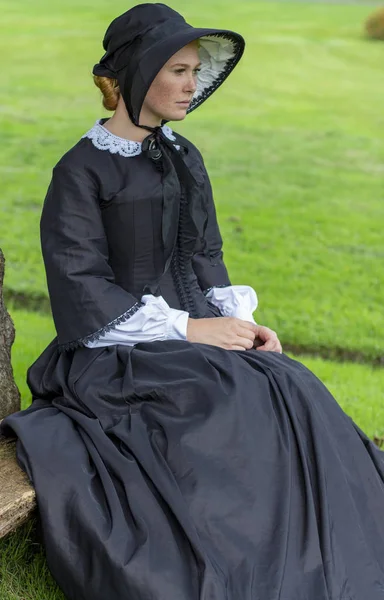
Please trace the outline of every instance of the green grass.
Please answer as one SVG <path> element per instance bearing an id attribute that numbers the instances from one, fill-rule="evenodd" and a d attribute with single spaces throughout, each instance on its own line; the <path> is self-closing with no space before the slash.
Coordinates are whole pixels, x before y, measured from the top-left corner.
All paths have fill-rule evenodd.
<path id="1" fill-rule="evenodd" d="M 243 60 L 222 88 L 204 105 L 183 122 L 170 124 L 197 144 L 202 151 L 212 178 L 224 241 L 225 256 L 233 282 L 253 284 L 259 294 L 260 306 L 255 318 L 279 331 L 284 343 L 360 353 L 369 359 L 383 355 L 382 264 L 384 253 L 382 226 L 384 219 L 383 189 L 384 153 L 382 100 L 384 93 L 382 57 L 383 45 L 363 39 L 362 24 L 372 8 L 362 5 L 262 2 L 238 2 L 235 9 L 229 0 L 204 4 L 197 2 L 186 7 L 177 2 L 170 3 L 196 25 L 216 24 L 241 31 L 248 43 Z M 43 3 L 34 3 L 33 12 L 26 0 L 6 5 L 1 25 L 0 50 L 6 51 L 12 68 L 2 74 L 0 125 L 4 140 L 0 150 L 2 184 L 0 237 L 7 259 L 6 289 L 31 295 L 47 293 L 40 252 L 38 225 L 41 208 L 53 165 L 104 112 L 89 71 L 101 55 L 101 37 L 109 20 L 128 6 L 119 1 L 112 6 L 86 1 L 51 6 L 48 14 Z M 17 23 L 18 43 L 13 43 Z"/>
<path id="2" fill-rule="evenodd" d="M 326 385 L 342 408 L 370 438 L 384 436 L 384 369 L 371 367 L 366 365 L 347 363 L 341 363 L 305 356 L 294 356 L 293 358 L 302 362 Z"/>
<path id="3" fill-rule="evenodd" d="M 34 518 L 15 533 L 8 536 L 0 541 L 0 600 L 65 600 L 64 596 L 58 588 L 47 567 L 43 549 L 40 543 L 36 541 L 36 524 Z"/>
<path id="4" fill-rule="evenodd" d="M 22 408 L 26 408 L 30 403 L 31 399 L 29 389 L 26 383 L 26 372 L 30 365 L 37 359 L 40 354 L 56 335 L 52 319 L 51 317 L 46 316 L 21 310 L 15 310 L 11 305 L 8 309 L 14 322 L 16 330 L 15 342 L 12 348 L 12 363 L 14 372 L 15 380 L 19 388 L 22 398 Z"/>

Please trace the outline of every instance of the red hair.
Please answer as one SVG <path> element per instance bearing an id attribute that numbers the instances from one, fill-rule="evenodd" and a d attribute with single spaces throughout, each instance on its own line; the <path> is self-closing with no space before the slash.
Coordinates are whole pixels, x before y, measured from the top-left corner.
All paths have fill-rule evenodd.
<path id="1" fill-rule="evenodd" d="M 117 79 L 112 79 L 104 76 L 100 76 L 94 75 L 93 77 L 95 85 L 99 88 L 103 96 L 102 101 L 104 108 L 110 111 L 115 111 L 117 107 L 120 96 L 120 92 L 118 83 Z"/>

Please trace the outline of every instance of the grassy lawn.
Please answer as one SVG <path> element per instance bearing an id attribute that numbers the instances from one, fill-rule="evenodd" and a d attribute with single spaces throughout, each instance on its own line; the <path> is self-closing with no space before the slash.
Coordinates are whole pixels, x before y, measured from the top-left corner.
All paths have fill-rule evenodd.
<path id="1" fill-rule="evenodd" d="M 35 519 L 31 521 L 18 530 L 16 534 L 9 535 L 7 538 L 0 540 L 0 600 L 64 600 L 65 596 L 61 592 L 52 577 L 47 567 L 43 547 L 37 541 Z"/>
<path id="2" fill-rule="evenodd" d="M 39 355 L 51 341 L 56 334 L 52 319 L 53 318 L 36 313 L 32 313 L 22 310 L 14 310 L 11 305 L 8 309 L 14 322 L 16 329 L 16 335 L 15 342 L 12 349 L 12 363 L 16 382 L 19 388 L 22 398 L 22 408 L 26 408 L 30 403 L 30 392 L 26 382 L 26 372 L 30 365 L 37 359 Z"/>
<path id="3" fill-rule="evenodd" d="M 223 87 L 206 104 L 181 123 L 170 124 L 195 142 L 203 152 L 213 183 L 225 245 L 225 257 L 234 283 L 249 283 L 258 290 L 260 305 L 256 318 L 279 331 L 284 343 L 357 352 L 368 358 L 383 356 L 384 315 L 382 309 L 382 277 L 384 204 L 382 182 L 384 170 L 383 110 L 382 44 L 364 40 L 361 25 L 372 9 L 366 5 L 325 4 L 294 2 L 238 2 L 236 8 L 228 0 L 206 4 L 195 3 L 185 7 L 178 2 L 170 3 L 196 25 L 216 24 L 241 31 L 248 43 L 243 61 Z M 8 262 L 6 284 L 8 291 L 45 296 L 46 288 L 39 248 L 38 220 L 53 164 L 104 114 L 89 71 L 101 55 L 101 38 L 109 19 L 127 8 L 120 0 L 109 7 L 100 1 L 69 2 L 51 6 L 48 14 L 45 3 L 20 1 L 11 6 L 7 1 L 1 25 L 0 48 L 13 66 L 2 75 L 0 124 L 4 141 L 0 149 L 2 183 L 0 237 Z M 17 23 L 18 43 L 13 42 Z"/>

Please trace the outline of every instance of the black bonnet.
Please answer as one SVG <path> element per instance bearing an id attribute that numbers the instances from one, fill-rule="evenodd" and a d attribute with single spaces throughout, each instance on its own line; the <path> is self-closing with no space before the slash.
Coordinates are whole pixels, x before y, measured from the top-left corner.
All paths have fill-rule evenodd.
<path id="1" fill-rule="evenodd" d="M 188 24 L 180 14 L 163 3 L 146 3 L 137 5 L 113 20 L 109 26 L 104 37 L 103 46 L 106 51 L 100 62 L 93 67 L 93 74 L 117 79 L 129 115 L 133 124 L 138 125 L 140 112 L 149 87 L 165 63 L 179 50 L 193 40 L 200 39 L 199 55 L 201 63 L 201 69 L 198 75 L 197 88 L 187 112 L 189 113 L 203 103 L 225 80 L 239 61 L 244 51 L 245 43 L 243 38 L 240 34 L 227 30 L 200 28 L 195 28 Z"/>

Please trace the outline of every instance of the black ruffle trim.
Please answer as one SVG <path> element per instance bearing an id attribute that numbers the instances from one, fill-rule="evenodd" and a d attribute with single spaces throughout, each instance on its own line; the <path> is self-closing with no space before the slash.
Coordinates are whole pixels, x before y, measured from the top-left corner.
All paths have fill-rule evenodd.
<path id="1" fill-rule="evenodd" d="M 63 344 L 59 344 L 58 348 L 59 352 L 64 352 L 69 350 L 73 350 L 79 347 L 85 346 L 89 342 L 94 342 L 103 337 L 110 331 L 116 328 L 116 326 L 126 321 L 141 308 L 144 304 L 140 302 L 137 302 L 130 308 L 125 312 L 102 328 L 93 333 L 83 337 L 67 343 Z"/>
<path id="2" fill-rule="evenodd" d="M 186 266 L 188 262 L 189 253 L 184 246 L 184 228 L 188 219 L 187 208 L 188 203 L 183 192 L 180 199 L 180 209 L 177 242 L 175 246 L 171 262 L 171 271 L 175 286 L 182 310 L 188 312 L 191 318 L 198 318 L 198 314 L 188 279 Z"/>
<path id="3" fill-rule="evenodd" d="M 171 271 L 177 293 L 180 303 L 181 309 L 189 313 L 190 318 L 199 318 L 199 316 L 191 289 L 188 279 L 186 267 L 189 261 L 189 252 L 184 246 L 184 229 L 187 219 L 191 217 L 188 212 L 188 202 L 182 193 L 180 200 L 180 209 L 177 242 L 174 249 L 171 264 Z M 213 286 L 203 291 L 205 296 L 209 291 L 215 287 L 228 287 L 232 284 L 223 284 Z"/>

